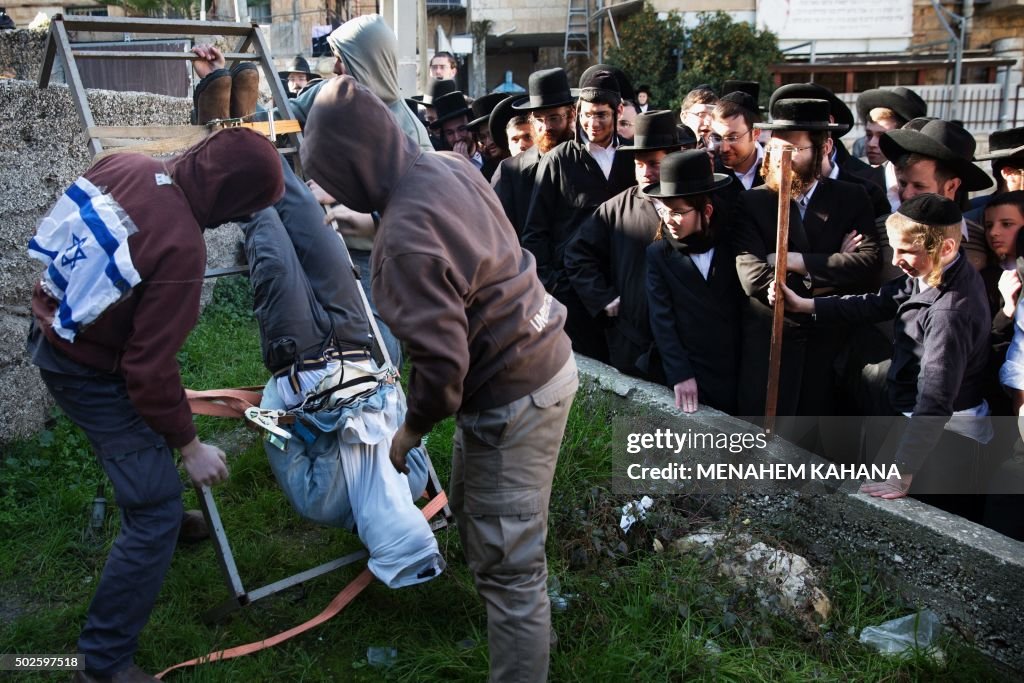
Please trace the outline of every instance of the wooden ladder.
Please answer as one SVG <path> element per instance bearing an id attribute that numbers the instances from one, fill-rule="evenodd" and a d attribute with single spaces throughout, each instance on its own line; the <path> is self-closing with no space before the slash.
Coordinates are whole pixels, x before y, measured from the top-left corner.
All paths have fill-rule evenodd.
<path id="1" fill-rule="evenodd" d="M 146 18 L 73 17 L 56 14 L 51 20 L 39 81 L 40 89 L 48 86 L 55 59 L 59 55 L 74 104 L 87 137 L 87 142 L 92 158 L 104 153 L 104 145 L 113 148 L 135 147 L 150 153 L 164 153 L 180 149 L 182 140 L 191 137 L 198 139 L 211 130 L 206 126 L 96 126 L 77 64 L 77 59 L 160 60 L 192 60 L 196 57 L 190 52 L 125 51 L 80 50 L 75 48 L 69 37 L 69 31 L 108 32 L 175 37 L 203 35 L 238 37 L 238 43 L 234 51 L 224 55 L 229 65 L 243 60 L 258 63 L 270 88 L 274 104 L 283 120 L 274 124 L 273 133 L 290 136 L 291 147 L 282 149 L 282 153 L 297 152 L 302 139 L 301 128 L 291 115 L 287 105 L 288 97 L 271 61 L 270 50 L 257 24 L 150 19 Z M 267 134 L 271 128 L 270 124 L 247 124 Z"/>

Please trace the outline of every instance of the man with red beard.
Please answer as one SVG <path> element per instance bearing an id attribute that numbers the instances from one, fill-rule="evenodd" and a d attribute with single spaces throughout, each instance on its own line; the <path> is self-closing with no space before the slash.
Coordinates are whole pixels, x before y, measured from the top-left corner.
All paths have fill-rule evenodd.
<path id="1" fill-rule="evenodd" d="M 566 332 L 572 340 L 574 351 L 604 362 L 608 361 L 608 351 L 603 332 L 604 320 L 598 320 L 589 312 L 572 287 L 565 264 L 565 249 L 583 223 L 592 215 L 599 205 L 635 183 L 632 153 L 617 151 L 623 143 L 617 134 L 617 118 L 622 109 L 620 81 L 613 67 L 597 64 L 585 71 L 580 81 L 579 116 L 584 140 L 570 140 L 559 145 L 542 159 L 537 170 L 534 190 L 522 235 L 522 245 L 536 257 L 538 275 L 548 291 L 567 308 Z"/>
<path id="2" fill-rule="evenodd" d="M 492 178 L 492 185 L 501 202 L 506 214 L 517 232 L 521 235 L 533 192 L 535 176 L 541 157 L 562 142 L 573 139 L 575 132 L 575 116 L 574 101 L 565 70 L 560 67 L 535 72 L 530 75 L 528 85 L 529 96 L 513 103 L 512 108 L 516 113 L 528 113 L 533 125 L 535 143 L 533 147 L 509 159 L 502 161 Z"/>
<path id="3" fill-rule="evenodd" d="M 635 118 L 635 135 L 631 145 L 620 147 L 621 151 L 633 151 L 636 184 L 601 204 L 566 248 L 565 265 L 575 291 L 591 315 L 608 323 L 605 332 L 609 349 L 609 363 L 622 372 L 661 383 L 663 379 L 660 364 L 651 359 L 652 338 L 648 313 L 646 283 L 646 248 L 655 238 L 659 224 L 659 214 L 654 204 L 640 189 L 659 182 L 661 161 L 670 153 L 679 151 L 686 142 L 697 142 L 692 132 L 685 127 L 686 137 L 682 138 L 673 111 L 642 113 Z"/>
<path id="4" fill-rule="evenodd" d="M 739 394 L 740 415 L 763 415 L 767 381 L 772 312 L 766 298 L 774 278 L 779 188 L 788 182 L 791 192 L 787 285 L 805 297 L 872 291 L 880 265 L 879 245 L 870 200 L 862 186 L 821 177 L 822 159 L 831 154 L 833 142 L 828 133 L 839 125 L 830 123 L 828 101 L 815 99 L 780 99 L 775 102 L 771 112 L 773 123 L 757 125 L 771 132 L 762 168 L 766 184 L 738 195 L 732 238 L 740 282 L 749 299 L 743 315 L 743 344 L 740 376 L 745 387 Z M 834 362 L 849 331 L 843 328 L 818 326 L 810 317 L 792 317 L 795 324 L 786 326 L 783 340 L 778 415 L 830 415 L 834 409 Z M 789 178 L 780 178 L 780 155 L 786 147 L 792 151 L 792 171 Z"/>

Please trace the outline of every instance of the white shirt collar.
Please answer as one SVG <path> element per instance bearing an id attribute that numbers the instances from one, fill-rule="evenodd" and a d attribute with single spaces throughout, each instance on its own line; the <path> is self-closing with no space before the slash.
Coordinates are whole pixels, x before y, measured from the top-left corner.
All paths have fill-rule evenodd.
<path id="1" fill-rule="evenodd" d="M 606 179 L 609 178 L 616 150 L 616 136 L 612 135 L 612 140 L 607 147 L 603 147 L 592 142 L 587 142 L 587 150 L 599 165 Z"/>
<path id="2" fill-rule="evenodd" d="M 810 202 L 813 195 L 817 188 L 818 184 L 818 180 L 815 180 L 812 184 L 803 195 L 799 195 L 793 198 L 799 204 L 801 200 L 805 200 L 804 203 L 805 208 Z"/>
<path id="3" fill-rule="evenodd" d="M 755 142 L 755 158 L 754 162 L 746 172 L 741 174 L 734 172 L 737 177 L 746 190 L 750 190 L 756 176 L 760 169 L 759 161 L 763 161 L 764 155 L 764 149 L 760 143 Z"/>

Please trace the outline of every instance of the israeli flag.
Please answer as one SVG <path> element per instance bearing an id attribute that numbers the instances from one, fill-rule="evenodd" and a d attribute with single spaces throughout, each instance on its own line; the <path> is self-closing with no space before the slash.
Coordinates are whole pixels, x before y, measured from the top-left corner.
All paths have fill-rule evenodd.
<path id="1" fill-rule="evenodd" d="M 52 328 L 62 338 L 73 342 L 77 333 L 130 291 L 141 279 L 131 260 L 127 238 L 137 232 L 137 228 L 118 203 L 86 179 L 80 177 L 60 198 L 49 214 L 43 219 L 28 246 L 29 255 L 47 266 L 42 278 L 42 286 L 59 304 Z"/>

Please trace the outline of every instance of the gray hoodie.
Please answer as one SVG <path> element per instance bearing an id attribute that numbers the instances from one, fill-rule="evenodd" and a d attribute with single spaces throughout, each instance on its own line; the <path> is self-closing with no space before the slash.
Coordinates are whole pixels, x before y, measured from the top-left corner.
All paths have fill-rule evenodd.
<path id="1" fill-rule="evenodd" d="M 425 127 L 409 108 L 399 92 L 397 76 L 397 38 L 382 16 L 377 14 L 361 16 L 346 22 L 328 36 L 328 42 L 334 54 L 342 58 L 347 74 L 368 88 L 382 100 L 395 117 L 400 128 L 424 151 L 434 150 Z M 327 80 L 310 85 L 288 103 L 293 115 L 304 124 L 318 92 Z"/>

